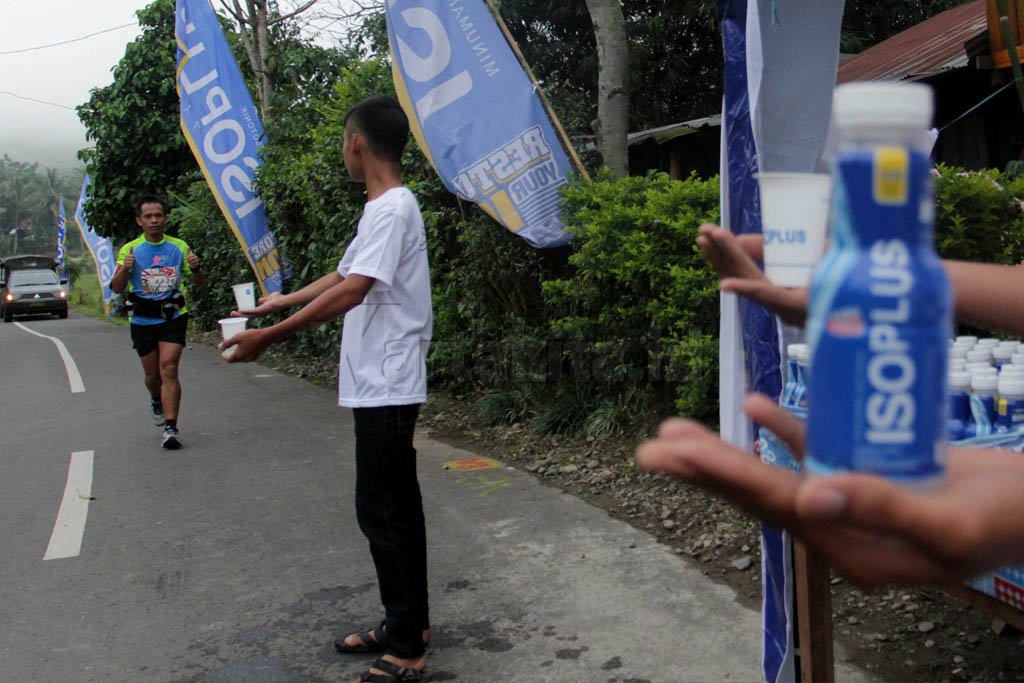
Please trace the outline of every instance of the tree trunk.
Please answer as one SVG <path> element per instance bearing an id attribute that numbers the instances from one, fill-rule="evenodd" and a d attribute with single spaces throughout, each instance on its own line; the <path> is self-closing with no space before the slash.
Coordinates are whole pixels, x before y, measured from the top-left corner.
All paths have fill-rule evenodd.
<path id="1" fill-rule="evenodd" d="M 622 177 L 628 174 L 628 160 L 627 143 L 629 100 L 628 67 L 628 45 L 625 29 L 625 20 L 619 0 L 585 0 L 594 26 L 599 63 L 598 118 L 594 125 L 598 148 L 605 166 L 617 176 Z"/>

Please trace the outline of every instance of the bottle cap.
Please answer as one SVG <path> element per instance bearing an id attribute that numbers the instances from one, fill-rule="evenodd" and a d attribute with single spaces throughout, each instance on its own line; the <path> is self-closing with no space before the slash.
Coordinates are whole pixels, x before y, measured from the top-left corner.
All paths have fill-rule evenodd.
<path id="1" fill-rule="evenodd" d="M 835 90 L 833 112 L 835 124 L 840 129 L 861 126 L 887 128 L 907 127 L 925 129 L 931 126 L 933 113 L 933 95 L 930 87 L 916 83 L 874 82 L 855 82 L 840 85 Z"/>
<path id="2" fill-rule="evenodd" d="M 952 371 L 949 374 L 948 382 L 951 390 L 966 391 L 971 388 L 971 375 L 965 371 Z"/>
<path id="3" fill-rule="evenodd" d="M 967 364 L 965 359 L 957 358 L 953 358 L 949 360 L 948 366 L 950 371 L 967 371 Z"/>
<path id="4" fill-rule="evenodd" d="M 807 365 L 809 362 L 809 346 L 805 344 L 801 344 L 799 349 L 797 351 L 797 360 L 799 364 L 803 365 Z"/>
<path id="5" fill-rule="evenodd" d="M 787 358 L 793 360 L 797 360 L 799 354 L 801 349 L 802 348 L 806 349 L 808 345 L 801 343 L 795 343 L 787 345 Z"/>
<path id="6" fill-rule="evenodd" d="M 1008 376 L 1000 376 L 998 383 L 998 392 L 1001 397 L 1006 398 L 1024 398 L 1024 375 L 1014 373 Z"/>
<path id="7" fill-rule="evenodd" d="M 973 392 L 988 393 L 995 392 L 998 384 L 998 378 L 995 372 L 989 373 L 984 371 L 980 372 L 975 371 L 971 375 L 971 388 Z"/>
<path id="8" fill-rule="evenodd" d="M 992 358 L 1001 364 L 1011 362 L 1010 360 L 1016 352 L 1016 345 L 1012 348 L 1008 347 L 998 346 L 992 349 Z"/>
<path id="9" fill-rule="evenodd" d="M 971 335 L 963 335 L 955 338 L 954 342 L 957 344 L 971 345 L 972 346 L 977 343 L 978 337 Z"/>
<path id="10" fill-rule="evenodd" d="M 981 338 L 976 343 L 976 348 L 996 347 L 1000 344 L 1000 340 L 996 338 Z"/>
<path id="11" fill-rule="evenodd" d="M 1000 371 L 1000 376 L 1004 375 L 1004 374 L 1008 376 L 1013 375 L 1017 375 L 1024 376 L 1024 366 L 1018 365 L 1006 364 Z"/>
<path id="12" fill-rule="evenodd" d="M 966 359 L 968 351 L 967 347 L 963 346 L 954 346 L 949 349 L 949 359 Z"/>
<path id="13" fill-rule="evenodd" d="M 991 349 L 980 348 L 976 347 L 976 348 L 966 353 L 966 359 L 968 363 L 982 362 L 990 364 L 992 359 L 992 353 Z"/>

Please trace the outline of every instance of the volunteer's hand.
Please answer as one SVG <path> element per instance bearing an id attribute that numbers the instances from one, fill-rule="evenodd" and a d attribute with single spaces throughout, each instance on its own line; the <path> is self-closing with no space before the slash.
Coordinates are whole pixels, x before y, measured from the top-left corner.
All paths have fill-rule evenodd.
<path id="1" fill-rule="evenodd" d="M 189 264 L 190 268 L 194 270 L 199 268 L 200 260 L 196 254 L 190 250 L 186 258 Z"/>
<path id="2" fill-rule="evenodd" d="M 945 480 L 932 491 L 916 492 L 876 476 L 856 474 L 804 478 L 790 470 L 762 463 L 757 457 L 722 442 L 717 435 L 692 422 L 675 419 L 663 424 L 657 438 L 639 447 L 636 460 L 642 468 L 663 472 L 716 492 L 756 516 L 788 529 L 855 583 L 868 586 L 887 584 L 955 583 L 1003 565 L 1024 562 L 1024 456 L 997 450 L 950 449 Z M 752 419 L 774 431 L 799 458 L 803 452 L 803 425 L 764 396 L 748 398 L 745 408 Z"/>
<path id="3" fill-rule="evenodd" d="M 223 353 L 222 357 L 230 363 L 243 362 L 251 362 L 257 360 L 271 343 L 265 329 L 244 330 L 219 344 L 218 348 L 224 351 L 235 348 L 231 354 Z"/>
<path id="4" fill-rule="evenodd" d="M 759 235 L 736 235 L 711 223 L 700 226 L 697 243 L 721 278 L 720 291 L 732 292 L 750 299 L 770 309 L 786 323 L 792 325 L 803 326 L 806 320 L 808 299 L 808 290 L 804 288 L 782 288 L 771 283 L 756 262 L 763 261 L 763 238 Z"/>
<path id="5" fill-rule="evenodd" d="M 243 317 L 247 318 L 258 317 L 290 308 L 285 299 L 285 295 L 278 292 L 273 292 L 266 296 L 258 298 L 257 307 L 248 309 L 235 310 L 230 313 L 230 317 Z"/>
<path id="6" fill-rule="evenodd" d="M 134 249 L 130 248 L 128 253 L 125 258 L 122 267 L 127 271 L 131 271 L 135 264 Z"/>

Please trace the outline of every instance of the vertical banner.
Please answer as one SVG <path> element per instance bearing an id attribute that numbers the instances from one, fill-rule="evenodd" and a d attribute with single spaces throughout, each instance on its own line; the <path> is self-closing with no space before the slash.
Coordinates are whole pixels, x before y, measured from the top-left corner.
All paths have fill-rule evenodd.
<path id="1" fill-rule="evenodd" d="M 725 101 L 723 121 L 722 214 L 727 227 L 737 233 L 760 233 L 761 227 L 759 196 L 754 174 L 760 171 L 820 171 L 828 131 L 844 0 L 718 0 L 725 56 Z M 746 300 L 723 296 L 721 335 L 721 420 L 723 436 L 735 444 L 749 445 L 754 431 L 739 407 L 748 389 L 777 398 L 781 387 L 781 330 L 773 314 Z M 762 525 L 763 644 L 762 675 L 770 683 L 796 680 L 794 633 L 792 542 L 788 533 L 766 524 Z"/>
<path id="2" fill-rule="evenodd" d="M 109 314 L 113 294 L 109 284 L 116 269 L 116 255 L 110 238 L 99 236 L 87 223 L 84 212 L 84 208 L 89 192 L 91 181 L 88 175 L 86 175 L 81 189 L 75 213 L 75 221 L 86 245 L 94 261 L 104 303 L 104 313 Z"/>
<path id="3" fill-rule="evenodd" d="M 747 29 L 748 0 L 718 0 L 719 17 L 722 25 L 725 63 L 725 92 L 723 118 L 722 214 L 724 226 L 737 234 L 760 233 L 760 201 L 754 176 L 758 170 L 758 160 L 751 120 L 751 102 L 748 78 Z M 724 436 L 735 443 L 748 444 L 753 440 L 752 426 L 744 420 L 739 406 L 744 396 L 735 389 L 741 376 L 750 389 L 777 399 L 781 390 L 779 340 L 775 315 L 762 307 L 744 298 L 728 297 L 723 299 L 720 339 L 723 360 L 727 354 L 734 364 L 721 364 L 720 396 Z M 762 675 L 765 683 L 779 683 L 796 680 L 793 648 L 792 581 L 789 541 L 779 529 L 762 524 L 762 624 L 763 628 Z M 726 436 L 726 427 L 737 431 Z"/>
<path id="4" fill-rule="evenodd" d="M 414 136 L 446 187 L 461 198 L 476 203 L 506 228 L 540 249 L 568 244 L 573 237 L 564 231 L 558 189 L 567 183 L 572 166 L 529 76 L 523 69 L 483 0 L 386 0 L 385 9 L 396 91 L 409 118 Z"/>
<path id="5" fill-rule="evenodd" d="M 67 282 L 65 257 L 66 259 L 66 217 L 63 197 L 59 201 L 57 221 L 57 270 L 61 282 Z"/>
<path id="6" fill-rule="evenodd" d="M 178 47 L 176 85 L 180 100 L 180 117 L 181 129 L 226 220 L 246 255 L 264 293 L 280 292 L 287 277 L 274 236 L 270 232 L 262 201 L 253 191 L 253 175 L 261 163 L 259 152 L 264 133 L 257 111 L 209 0 L 177 0 L 175 34 Z"/>

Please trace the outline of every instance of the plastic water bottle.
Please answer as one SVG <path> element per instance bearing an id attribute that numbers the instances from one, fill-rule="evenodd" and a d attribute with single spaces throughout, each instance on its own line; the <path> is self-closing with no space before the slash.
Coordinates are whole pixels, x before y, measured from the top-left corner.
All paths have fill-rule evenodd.
<path id="1" fill-rule="evenodd" d="M 947 422 L 947 373 L 948 338 L 952 329 L 950 285 L 933 246 L 934 202 L 926 128 L 932 124 L 932 93 L 926 85 L 876 82 L 846 84 L 837 88 L 833 112 L 838 144 L 833 164 L 832 251 L 813 276 L 807 329 L 811 356 L 806 469 L 821 474 L 852 470 L 876 473 L 905 484 L 924 485 L 936 481 L 944 471 Z"/>
<path id="2" fill-rule="evenodd" d="M 970 404 L 975 436 L 985 436 L 991 434 L 995 431 L 996 403 L 996 396 L 998 385 L 998 378 L 995 368 L 988 370 L 974 370 L 971 375 L 971 393 Z"/>
<path id="3" fill-rule="evenodd" d="M 797 350 L 797 382 L 793 399 L 796 407 L 806 411 L 809 405 L 809 389 L 808 385 L 810 370 L 810 360 L 809 345 L 805 344 L 801 344 Z M 805 413 L 803 417 L 807 417 Z"/>
<path id="4" fill-rule="evenodd" d="M 1024 353 L 1019 352 L 1014 354 L 1011 358 L 1011 363 L 1014 365 L 1019 365 L 1024 366 Z"/>
<path id="5" fill-rule="evenodd" d="M 974 428 L 971 416 L 970 397 L 971 375 L 965 371 L 954 371 L 949 373 L 949 415 L 947 431 L 948 438 L 953 441 L 965 439 L 974 436 Z"/>

